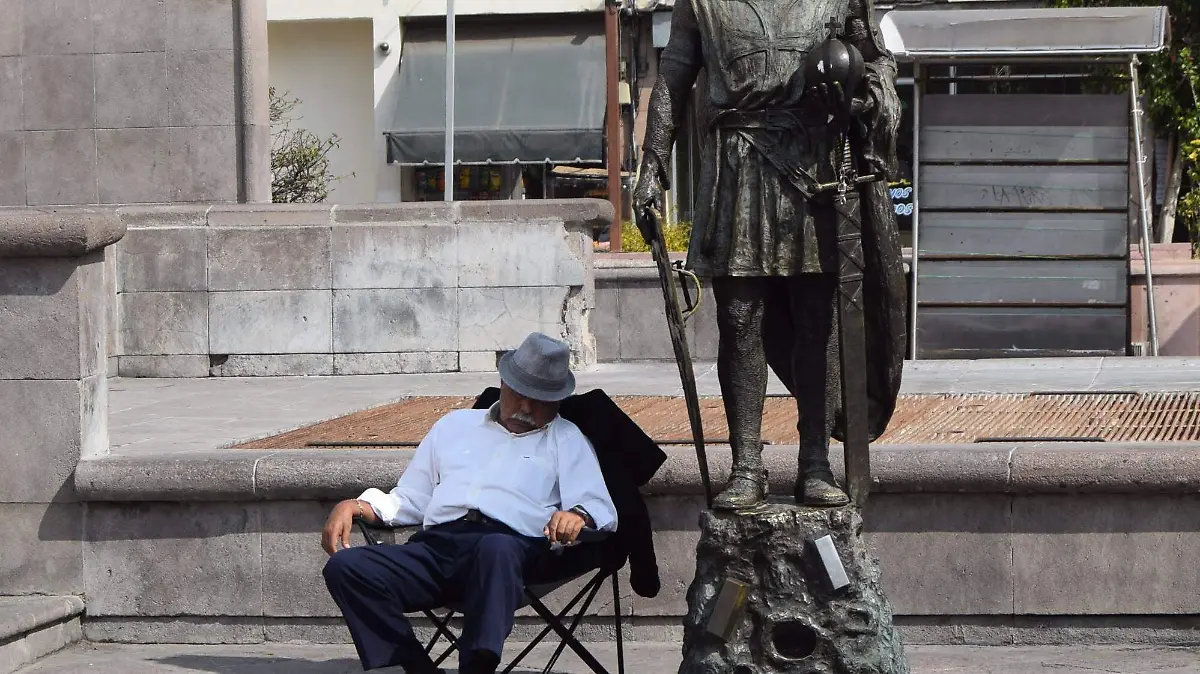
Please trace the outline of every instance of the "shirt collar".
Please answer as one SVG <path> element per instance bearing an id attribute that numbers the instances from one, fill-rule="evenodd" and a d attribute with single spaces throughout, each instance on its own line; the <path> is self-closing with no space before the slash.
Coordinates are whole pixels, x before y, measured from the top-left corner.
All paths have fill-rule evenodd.
<path id="1" fill-rule="evenodd" d="M 551 421 L 541 428 L 523 433 L 513 433 L 503 426 L 500 422 L 500 403 L 496 401 L 489 409 L 484 419 L 484 424 L 493 423 L 506 433 L 519 438 L 534 435 L 545 431 L 551 427 L 558 418 L 557 414 Z"/>

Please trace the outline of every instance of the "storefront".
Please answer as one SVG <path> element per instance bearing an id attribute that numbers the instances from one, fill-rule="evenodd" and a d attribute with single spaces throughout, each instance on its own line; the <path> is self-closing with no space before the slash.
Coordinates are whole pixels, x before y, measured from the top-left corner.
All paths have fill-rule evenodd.
<path id="1" fill-rule="evenodd" d="M 553 167 L 598 168 L 604 166 L 605 48 L 603 17 L 599 14 L 505 18 L 489 17 L 461 21 L 456 30 L 455 148 L 454 195 L 457 200 L 547 198 L 553 189 Z M 408 22 L 397 87 L 394 121 L 386 135 L 389 164 L 402 166 L 407 200 L 442 200 L 445 187 L 445 31 L 444 22 Z"/>

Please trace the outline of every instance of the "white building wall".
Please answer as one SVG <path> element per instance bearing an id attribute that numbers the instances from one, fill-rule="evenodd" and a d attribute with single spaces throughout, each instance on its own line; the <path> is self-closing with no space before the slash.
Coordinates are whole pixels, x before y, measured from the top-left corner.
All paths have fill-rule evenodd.
<path id="1" fill-rule="evenodd" d="M 375 134 L 374 104 L 375 100 L 373 32 L 372 20 L 351 20 L 296 22 L 277 22 L 269 24 L 270 84 L 278 90 L 302 101 L 293 113 L 299 118 L 296 125 L 324 137 L 337 133 L 342 143 L 330 153 L 332 172 L 346 178 L 334 185 L 329 200 L 336 203 L 368 203 L 376 201 L 378 180 L 376 161 L 383 143 Z"/>

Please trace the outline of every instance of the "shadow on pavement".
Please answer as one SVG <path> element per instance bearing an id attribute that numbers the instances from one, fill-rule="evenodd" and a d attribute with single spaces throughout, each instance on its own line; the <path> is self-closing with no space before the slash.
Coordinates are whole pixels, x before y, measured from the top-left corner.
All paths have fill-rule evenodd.
<path id="1" fill-rule="evenodd" d="M 216 674 L 356 674 L 363 672 L 360 662 L 351 658 L 338 658 L 322 661 L 314 661 L 310 659 L 297 659 L 285 657 L 254 656 L 194 655 L 177 655 L 168 657 L 156 658 L 155 662 L 197 672 L 209 672 Z"/>

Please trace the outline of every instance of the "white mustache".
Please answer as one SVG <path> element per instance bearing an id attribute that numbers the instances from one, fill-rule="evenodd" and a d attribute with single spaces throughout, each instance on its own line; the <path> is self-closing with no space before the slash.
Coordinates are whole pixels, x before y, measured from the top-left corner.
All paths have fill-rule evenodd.
<path id="1" fill-rule="evenodd" d="M 510 416 L 510 419 L 531 427 L 535 427 L 538 423 L 532 417 L 521 412 L 517 412 Z"/>

